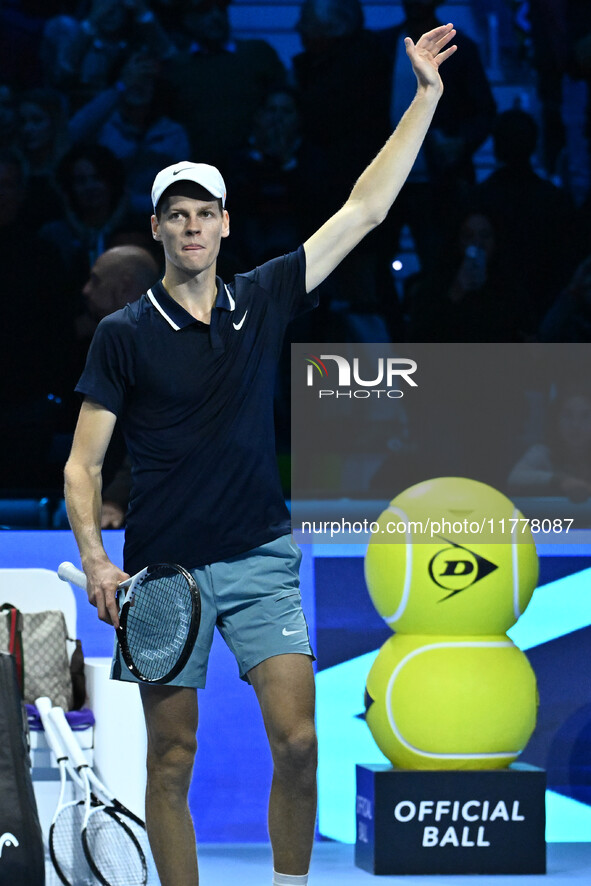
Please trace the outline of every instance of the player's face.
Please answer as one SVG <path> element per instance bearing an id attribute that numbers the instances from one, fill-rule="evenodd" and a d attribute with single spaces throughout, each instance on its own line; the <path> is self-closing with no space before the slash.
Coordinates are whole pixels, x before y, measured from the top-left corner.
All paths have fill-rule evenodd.
<path id="1" fill-rule="evenodd" d="M 152 216 L 152 227 L 154 238 L 163 244 L 167 265 L 171 264 L 189 276 L 193 276 L 211 267 L 216 261 L 222 238 L 229 236 L 229 217 L 227 211 L 221 210 L 217 201 L 208 201 L 185 196 L 165 196 L 159 221 L 156 216 Z"/>

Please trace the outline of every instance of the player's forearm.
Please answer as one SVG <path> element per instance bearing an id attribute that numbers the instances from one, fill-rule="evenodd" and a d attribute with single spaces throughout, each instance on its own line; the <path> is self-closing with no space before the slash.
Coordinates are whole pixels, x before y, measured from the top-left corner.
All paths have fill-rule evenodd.
<path id="1" fill-rule="evenodd" d="M 373 161 L 364 171 L 356 183 L 347 202 L 353 204 L 366 220 L 370 227 L 376 226 L 382 222 L 390 209 L 408 176 L 415 161 L 435 112 L 441 93 L 438 89 L 430 88 L 419 88 L 411 104 L 403 116 L 391 137 Z"/>
<path id="2" fill-rule="evenodd" d="M 90 468 L 74 463 L 70 460 L 66 465 L 64 473 L 65 483 L 64 491 L 66 507 L 70 524 L 79 549 L 82 564 L 85 569 L 94 565 L 108 560 L 102 541 L 101 527 L 101 492 L 102 484 L 100 468 Z"/>

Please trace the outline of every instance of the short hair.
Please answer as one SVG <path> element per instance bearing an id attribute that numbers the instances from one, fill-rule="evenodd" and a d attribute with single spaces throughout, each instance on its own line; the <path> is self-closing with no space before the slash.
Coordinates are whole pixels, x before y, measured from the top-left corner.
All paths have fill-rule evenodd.
<path id="1" fill-rule="evenodd" d="M 118 266 L 120 273 L 126 272 L 132 277 L 134 288 L 137 292 L 137 297 L 153 286 L 158 280 L 160 276 L 160 268 L 154 256 L 145 248 L 132 244 L 122 244 L 110 248 L 101 254 L 101 258 L 106 256 L 112 263 Z"/>

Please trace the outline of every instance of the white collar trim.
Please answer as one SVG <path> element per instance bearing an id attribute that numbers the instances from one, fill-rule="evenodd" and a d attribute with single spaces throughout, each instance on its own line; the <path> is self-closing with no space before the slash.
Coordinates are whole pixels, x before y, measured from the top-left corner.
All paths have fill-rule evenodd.
<path id="1" fill-rule="evenodd" d="M 155 297 L 151 289 L 147 290 L 147 296 L 152 304 L 175 331 L 178 331 L 180 328 L 170 316 L 165 311 Z M 235 301 L 231 294 L 228 286 L 224 283 L 224 287 L 230 304 L 230 310 L 234 312 L 236 305 Z"/>
<path id="2" fill-rule="evenodd" d="M 147 296 L 153 305 L 169 324 L 177 332 L 180 328 L 164 310 L 155 297 L 151 289 L 147 290 Z"/>

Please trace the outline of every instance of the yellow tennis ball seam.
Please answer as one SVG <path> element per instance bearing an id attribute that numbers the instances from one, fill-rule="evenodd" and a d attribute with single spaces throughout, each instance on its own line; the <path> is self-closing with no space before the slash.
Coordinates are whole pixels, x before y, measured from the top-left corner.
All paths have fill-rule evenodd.
<path id="1" fill-rule="evenodd" d="M 402 746 L 411 752 L 424 758 L 444 760 L 497 759 L 514 758 L 521 753 L 521 749 L 516 751 L 494 752 L 489 753 L 483 752 L 471 754 L 454 754 L 429 752 L 416 747 L 407 742 L 397 727 L 392 710 L 392 692 L 395 680 L 405 664 L 413 658 L 419 655 L 434 649 L 451 648 L 455 649 L 459 647 L 470 648 L 513 648 L 514 644 L 510 640 L 505 641 L 464 641 L 437 643 L 425 645 L 406 654 L 393 671 L 388 682 L 386 694 L 386 710 L 390 727 L 393 733 Z"/>
<path id="2" fill-rule="evenodd" d="M 394 514 L 401 518 L 406 526 L 405 539 L 405 578 L 402 596 L 398 607 L 394 614 L 388 617 L 382 616 L 386 622 L 390 627 L 397 622 L 404 613 L 410 596 L 412 577 L 413 558 L 412 537 L 408 528 L 409 524 L 408 516 L 402 509 L 390 506 L 385 510 Z"/>

